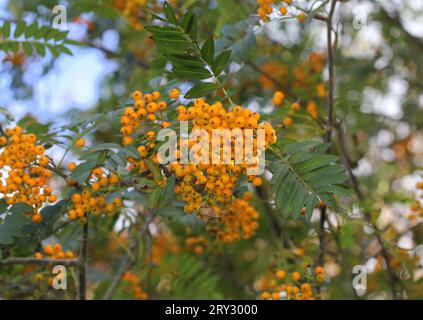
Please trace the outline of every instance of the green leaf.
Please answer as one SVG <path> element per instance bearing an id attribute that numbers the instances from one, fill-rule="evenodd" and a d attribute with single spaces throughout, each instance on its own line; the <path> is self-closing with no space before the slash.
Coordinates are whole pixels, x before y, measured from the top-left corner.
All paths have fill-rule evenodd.
<path id="1" fill-rule="evenodd" d="M 19 49 L 19 42 L 15 41 L 11 41 L 13 42 L 10 42 L 10 49 L 14 54 L 18 53 Z"/>
<path id="2" fill-rule="evenodd" d="M 184 33 L 183 30 L 174 27 L 166 26 L 146 26 L 145 29 L 154 35 L 161 36 L 181 35 L 185 34 Z"/>
<path id="3" fill-rule="evenodd" d="M 9 211 L 10 213 L 15 214 L 24 214 L 32 212 L 34 210 L 31 206 L 26 203 L 18 203 L 14 205 L 9 209 Z"/>
<path id="4" fill-rule="evenodd" d="M 189 11 L 182 17 L 181 21 L 181 25 L 182 27 L 185 31 L 185 33 L 190 34 L 193 29 L 195 26 L 195 18 L 194 14 L 190 11 Z"/>
<path id="5" fill-rule="evenodd" d="M 0 199 L 0 215 L 5 213 L 9 205 L 8 205 L 4 199 Z"/>
<path id="6" fill-rule="evenodd" d="M 160 198 L 162 193 L 162 189 L 158 187 L 156 187 L 149 193 L 148 200 L 148 207 L 151 208 L 157 208 L 159 205 Z"/>
<path id="7" fill-rule="evenodd" d="M 164 13 L 167 19 L 167 21 L 173 24 L 177 24 L 177 20 L 175 15 L 173 9 L 167 1 L 165 1 L 163 5 L 164 11 Z"/>
<path id="8" fill-rule="evenodd" d="M 120 153 L 121 152 L 130 157 L 135 159 L 139 159 L 140 157 L 140 156 L 137 150 L 134 146 L 129 145 L 122 148 L 120 149 Z"/>
<path id="9" fill-rule="evenodd" d="M 44 36 L 52 29 L 50 27 L 46 26 L 42 26 L 41 28 L 37 30 L 34 34 L 34 38 L 36 39 L 40 39 L 45 37 Z"/>
<path id="10" fill-rule="evenodd" d="M 2 221 L 0 218 L 0 245 L 10 245 L 14 243 L 15 239 L 20 237 L 23 233 L 23 226 L 31 222 L 30 218 L 23 213 L 18 211 L 7 215 Z"/>
<path id="11" fill-rule="evenodd" d="M 153 19 L 158 20 L 165 22 L 167 22 L 167 20 L 156 14 L 153 13 L 151 14 Z"/>
<path id="12" fill-rule="evenodd" d="M 310 220 L 315 204 L 321 201 L 334 210 L 338 209 L 335 197 L 345 195 L 343 186 L 341 185 L 347 178 L 344 167 L 337 163 L 339 159 L 335 156 L 322 153 L 327 149 L 327 144 L 314 141 L 307 141 L 305 142 L 295 142 L 281 145 L 281 149 L 273 152 L 277 155 L 277 160 L 271 163 L 270 170 L 273 174 L 271 182 L 271 192 L 275 200 L 276 207 L 280 209 L 286 216 L 291 216 L 295 219 L 299 218 L 301 209 L 305 207 L 305 217 Z"/>
<path id="13" fill-rule="evenodd" d="M 200 97 L 202 97 L 216 90 L 216 87 L 215 83 L 207 82 L 203 83 L 201 83 L 193 87 L 185 94 L 184 98 L 189 99 Z"/>
<path id="14" fill-rule="evenodd" d="M 139 180 L 139 184 L 138 182 L 137 187 L 144 188 L 144 187 L 153 188 L 157 187 L 157 184 L 152 180 L 146 178 L 142 178 Z"/>
<path id="15" fill-rule="evenodd" d="M 220 74 L 224 68 L 225 68 L 229 61 L 231 56 L 231 50 L 228 50 L 221 53 L 216 57 L 211 66 L 211 67 L 213 71 L 216 76 L 220 75 Z"/>
<path id="16" fill-rule="evenodd" d="M 119 150 L 121 147 L 122 146 L 116 143 L 100 143 L 102 144 L 98 144 L 90 148 L 89 151 L 96 152 L 96 151 L 109 150 L 110 150 L 114 149 Z"/>
<path id="17" fill-rule="evenodd" d="M 215 49 L 214 40 L 211 36 L 203 45 L 203 46 L 201 49 L 201 55 L 204 60 L 211 66 L 214 60 Z"/>
<path id="18" fill-rule="evenodd" d="M 34 46 L 38 54 L 42 57 L 44 57 L 46 53 L 45 46 L 43 44 L 34 42 Z"/>
<path id="19" fill-rule="evenodd" d="M 14 38 L 18 38 L 24 33 L 26 26 L 26 25 L 24 21 L 19 21 L 17 24 L 14 34 Z"/>
<path id="20" fill-rule="evenodd" d="M 47 46 L 50 51 L 55 58 L 57 58 L 60 54 L 60 53 L 53 45 L 49 44 L 47 44 Z"/>
<path id="21" fill-rule="evenodd" d="M 161 170 L 159 168 L 156 163 L 149 159 L 145 160 L 148 167 L 152 173 L 154 177 L 155 180 L 161 180 L 162 178 Z"/>
<path id="22" fill-rule="evenodd" d="M 88 177 L 90 177 L 92 169 L 96 168 L 97 162 L 95 161 L 88 161 L 83 163 L 82 163 L 75 168 L 72 172 L 69 177 L 72 180 L 76 181 L 80 184 L 84 183 Z"/>
<path id="23" fill-rule="evenodd" d="M 184 66 L 174 65 L 174 69 L 173 70 L 178 77 L 189 79 L 195 79 L 202 80 L 207 79 L 212 77 L 211 73 L 206 68 L 198 67 L 188 67 Z"/>
<path id="24" fill-rule="evenodd" d="M 192 66 L 204 67 L 204 63 L 199 57 L 183 55 L 182 55 L 169 54 L 164 56 L 169 59 L 172 62 L 178 65 L 187 66 L 189 67 Z"/>
<path id="25" fill-rule="evenodd" d="M 160 198 L 160 206 L 162 207 L 168 204 L 171 199 L 172 199 L 174 195 L 175 179 L 176 179 L 174 175 L 173 175 L 167 179 L 167 181 L 166 185 L 162 190 L 162 192 Z"/>
<path id="26" fill-rule="evenodd" d="M 24 52 L 25 52 L 25 55 L 30 56 L 32 56 L 33 52 L 33 48 L 31 44 L 27 42 L 23 42 L 22 44 Z"/>
<path id="27" fill-rule="evenodd" d="M 11 22 L 9 21 L 5 21 L 3 25 L 0 30 L 2 35 L 3 35 L 4 38 L 8 38 L 10 37 L 11 27 Z"/>
<path id="28" fill-rule="evenodd" d="M 60 51 L 71 56 L 74 54 L 65 46 L 63 45 L 57 45 L 56 48 Z"/>
<path id="29" fill-rule="evenodd" d="M 67 39 L 63 41 L 63 44 L 78 46 L 83 46 L 86 45 L 82 42 L 80 42 L 75 40 L 69 39 Z"/>
<path id="30" fill-rule="evenodd" d="M 24 34 L 27 39 L 33 36 L 38 29 L 39 29 L 38 23 L 39 22 L 35 21 L 25 29 Z"/>

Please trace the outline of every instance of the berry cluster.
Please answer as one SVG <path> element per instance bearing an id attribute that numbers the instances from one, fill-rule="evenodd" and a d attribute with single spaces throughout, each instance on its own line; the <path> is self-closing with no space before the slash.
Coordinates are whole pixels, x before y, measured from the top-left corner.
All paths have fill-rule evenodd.
<path id="1" fill-rule="evenodd" d="M 233 188 L 237 183 L 239 176 L 246 173 L 247 169 L 259 165 L 259 159 L 252 156 L 257 153 L 257 140 L 254 138 L 254 147 L 250 155 L 255 161 L 245 161 L 236 165 L 234 161 L 236 157 L 235 153 L 237 144 L 236 135 L 231 135 L 231 145 L 235 145 L 235 149 L 222 144 L 220 149 L 214 150 L 211 143 L 209 147 L 210 152 L 209 161 L 214 157 L 227 156 L 233 161 L 229 164 L 219 164 L 201 163 L 197 165 L 192 163 L 188 164 L 172 164 L 170 168 L 180 180 L 174 191 L 187 203 L 184 210 L 188 213 L 198 212 L 201 207 L 213 208 L 219 214 L 221 210 L 216 207 L 220 204 L 227 205 L 233 201 Z M 246 129 L 265 129 L 265 148 L 276 142 L 276 132 L 269 123 L 259 123 L 261 115 L 237 105 L 227 112 L 220 102 L 209 105 L 202 99 L 196 99 L 193 105 L 187 108 L 182 105 L 177 108 L 179 121 L 190 121 L 195 129 L 204 129 L 210 137 L 209 141 L 213 140 L 213 130 L 238 130 L 242 136 Z M 261 178 L 255 175 L 249 175 L 248 179 L 256 186 L 260 186 L 262 182 Z M 188 144 L 188 148 L 193 147 Z M 193 141 L 193 145 L 197 142 Z"/>
<path id="2" fill-rule="evenodd" d="M 260 292 L 261 290 L 260 298 L 264 300 L 315 300 L 315 295 L 312 285 L 304 280 L 300 272 L 296 271 L 288 275 L 285 271 L 280 269 L 275 272 L 273 272 L 258 281 L 255 286 Z M 315 268 L 314 275 L 315 282 L 316 281 L 318 285 L 324 281 L 324 269 L 319 266 Z"/>
<path id="3" fill-rule="evenodd" d="M 151 262 L 156 265 L 159 265 L 162 261 L 165 255 L 169 253 L 178 254 L 180 253 L 181 249 L 179 245 L 179 239 L 169 231 L 161 231 L 153 237 L 153 241 L 151 249 Z"/>
<path id="4" fill-rule="evenodd" d="M 126 271 L 122 276 L 122 280 L 130 285 L 131 287 L 132 292 L 135 298 L 139 300 L 147 300 L 148 298 L 148 294 L 142 290 L 141 281 L 139 277 L 132 272 L 130 271 Z"/>
<path id="5" fill-rule="evenodd" d="M 297 101 L 291 104 L 291 105 L 287 115 L 283 120 L 283 124 L 285 128 L 291 127 L 294 122 L 292 117 L 295 113 L 296 111 L 300 109 L 300 105 Z M 279 91 L 276 91 L 273 96 L 272 103 L 277 107 L 282 105 L 285 96 L 283 92 Z"/>
<path id="6" fill-rule="evenodd" d="M 423 217 L 423 207 L 420 201 L 416 200 L 410 206 L 411 214 L 410 212 L 407 216 L 408 219 L 412 222 L 418 221 L 418 217 Z M 416 185 L 416 189 L 420 191 L 423 191 L 423 182 L 418 182 Z M 421 195 L 421 198 L 423 198 L 423 195 Z"/>
<path id="7" fill-rule="evenodd" d="M 88 182 L 88 186 L 83 188 L 82 193 L 74 193 L 71 198 L 72 204 L 71 208 L 68 213 L 69 219 L 74 220 L 78 218 L 84 218 L 88 212 L 94 215 L 104 214 L 111 216 L 115 214 L 117 210 L 123 206 L 122 199 L 117 197 L 112 200 L 107 200 L 106 195 L 110 193 L 110 189 L 119 182 L 119 178 L 116 174 L 112 173 L 107 174 L 103 168 L 97 167 L 92 170 L 90 178 Z M 75 163 L 70 163 L 68 166 L 71 171 L 75 168 Z"/>
<path id="8" fill-rule="evenodd" d="M 248 192 L 242 199 L 237 198 L 227 207 L 221 217 L 221 223 L 222 225 L 221 230 L 217 231 L 217 238 L 224 243 L 228 243 L 243 239 L 248 239 L 253 236 L 258 228 L 259 224 L 258 225 L 259 213 L 247 201 L 249 198 Z"/>
<path id="9" fill-rule="evenodd" d="M 203 253 L 205 249 L 208 244 L 208 240 L 203 236 L 190 236 L 185 239 L 185 243 L 188 251 L 190 252 L 194 252 L 195 254 L 199 254 Z"/>
<path id="10" fill-rule="evenodd" d="M 123 12 L 129 23 L 134 29 L 138 31 L 143 29 L 143 24 L 139 21 L 143 13 L 142 9 L 146 7 L 148 3 L 148 0 L 113 0 L 113 7 L 119 11 Z"/>
<path id="11" fill-rule="evenodd" d="M 262 151 L 258 149 L 257 130 L 263 128 L 264 136 L 264 149 L 276 142 L 276 133 L 270 123 L 260 123 L 260 115 L 240 106 L 234 106 L 227 111 L 219 101 L 209 105 L 204 99 L 196 99 L 192 105 L 185 106 L 181 104 L 175 108 L 168 108 L 168 102 L 160 100 L 161 96 L 158 91 L 144 94 L 139 91 L 133 92 L 134 107 L 126 107 L 121 118 L 123 141 L 124 145 L 135 145 L 139 154 L 139 159 L 128 158 L 132 170 L 136 168 L 141 173 L 147 172 L 148 167 L 145 160 L 150 159 L 158 163 L 158 155 L 156 151 L 156 128 L 164 128 L 169 127 L 176 109 L 177 121 L 186 121 L 192 130 L 201 129 L 207 136 L 209 143 L 208 147 L 207 161 L 203 161 L 203 151 L 193 152 L 198 161 L 185 164 L 177 162 L 167 165 L 168 171 L 176 176 L 175 193 L 185 202 L 184 211 L 201 215 L 203 210 L 212 211 L 212 216 L 221 219 L 222 230 L 218 234 L 218 238 L 225 242 L 230 242 L 241 238 L 245 239 L 251 237 L 258 226 L 258 213 L 248 204 L 247 199 L 236 199 L 233 192 L 240 176 L 247 173 L 248 169 L 257 168 L 260 160 L 256 155 Z M 236 131 L 243 139 L 247 129 L 251 129 L 254 134 L 252 147 L 249 149 L 244 146 L 244 139 L 237 140 L 237 134 L 230 134 L 231 146 L 220 143 L 220 148 L 213 149 L 212 141 L 215 137 L 216 132 L 221 132 L 226 129 L 232 133 Z M 175 156 L 175 160 L 180 160 L 182 148 L 186 148 L 189 153 L 198 141 L 179 139 Z M 235 164 L 237 145 L 241 140 L 243 145 L 237 147 L 245 148 L 245 158 L 239 163 Z M 180 95 L 179 89 L 173 89 L 168 93 L 171 101 L 169 105 L 173 105 Z M 247 179 L 255 186 L 260 186 L 262 182 L 261 178 L 251 173 Z M 221 164 L 214 164 L 213 159 L 217 158 L 221 159 L 221 155 L 230 159 L 229 163 Z M 155 181 L 160 186 L 165 180 Z M 242 215 L 237 211 L 242 209 Z"/>
<path id="12" fill-rule="evenodd" d="M 35 258 L 40 259 L 44 258 L 55 259 L 71 259 L 75 257 L 75 254 L 71 251 L 63 251 L 62 245 L 58 243 L 54 244 L 50 244 L 43 246 L 43 253 L 37 251 L 34 255 Z"/>
<path id="13" fill-rule="evenodd" d="M 37 136 L 34 134 L 25 134 L 20 126 L 15 127 L 5 129 L 4 136 L 0 136 L 0 144 L 2 147 L 0 155 L 0 167 L 6 175 L 0 182 L 0 194 L 9 206 L 18 203 L 25 203 L 32 207 L 32 221 L 38 223 L 42 221 L 42 216 L 39 212 L 39 209 L 48 202 L 52 203 L 57 200 L 57 196 L 53 194 L 48 182 L 53 173 L 47 168 L 50 159 L 44 155 L 46 149 L 41 145 L 37 145 Z"/>
<path id="14" fill-rule="evenodd" d="M 274 11 L 271 5 L 275 3 L 276 2 L 283 2 L 287 5 L 281 5 L 278 10 L 281 15 L 284 16 L 288 13 L 288 9 L 291 4 L 292 4 L 292 0 L 274 1 L 276 0 L 257 0 L 259 7 L 257 12 L 261 19 L 265 22 L 269 21 L 269 15 L 273 13 Z M 306 17 L 305 13 L 304 12 L 300 12 L 296 15 L 295 15 L 299 22 L 304 22 Z"/>

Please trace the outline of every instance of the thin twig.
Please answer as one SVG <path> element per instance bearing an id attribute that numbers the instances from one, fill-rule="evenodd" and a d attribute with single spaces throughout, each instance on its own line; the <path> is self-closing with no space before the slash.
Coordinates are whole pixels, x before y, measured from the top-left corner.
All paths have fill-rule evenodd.
<path id="1" fill-rule="evenodd" d="M 114 276 L 109 287 L 108 288 L 102 299 L 103 300 L 110 300 L 113 294 L 117 287 L 118 286 L 123 274 L 128 270 L 130 265 L 131 265 L 131 261 L 128 255 L 126 255 L 123 259 L 120 265 L 118 270 Z"/>
<path id="2" fill-rule="evenodd" d="M 82 231 L 82 237 L 80 254 L 79 263 L 79 300 L 86 300 L 86 272 L 87 258 L 88 236 L 88 220 L 87 222 L 83 224 Z"/>
<path id="3" fill-rule="evenodd" d="M 79 264 L 79 259 L 47 259 L 49 258 L 41 259 L 33 257 L 12 257 L 4 260 L 0 260 L 0 266 L 8 265 L 23 264 L 47 265 L 55 265 L 74 266 Z"/>
<path id="4" fill-rule="evenodd" d="M 335 11 L 337 0 L 333 0 L 331 3 L 330 10 L 326 21 L 327 27 L 327 40 L 328 62 L 328 68 L 329 76 L 328 80 L 327 103 L 327 118 L 328 116 L 327 125 L 327 131 L 325 137 L 325 143 L 331 143 L 334 112 L 334 90 L 335 68 L 335 59 L 334 54 L 335 48 L 332 42 L 332 34 L 333 28 L 332 24 L 333 16 Z M 325 233 L 324 226 L 326 218 L 326 206 L 323 206 L 320 211 L 319 236 L 319 262 L 322 266 L 324 262 L 325 246 Z"/>

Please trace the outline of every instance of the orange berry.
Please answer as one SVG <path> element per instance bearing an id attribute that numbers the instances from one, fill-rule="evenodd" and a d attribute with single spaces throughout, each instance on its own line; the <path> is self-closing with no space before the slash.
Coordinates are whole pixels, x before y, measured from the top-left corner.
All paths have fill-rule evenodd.
<path id="1" fill-rule="evenodd" d="M 45 151 L 44 147 L 40 145 L 38 146 L 36 146 L 34 150 L 34 152 L 38 155 L 40 155 L 44 153 Z"/>
<path id="2" fill-rule="evenodd" d="M 293 119 L 290 117 L 286 117 L 283 121 L 283 125 L 286 127 L 288 127 L 292 126 L 293 122 Z"/>
<path id="3" fill-rule="evenodd" d="M 305 13 L 302 12 L 298 14 L 297 18 L 300 23 L 303 23 L 305 21 L 306 17 Z"/>
<path id="4" fill-rule="evenodd" d="M 278 292 L 274 292 L 273 294 L 272 292 L 271 298 L 272 296 L 272 300 L 279 300 L 280 298 L 280 296 Z"/>
<path id="5" fill-rule="evenodd" d="M 296 111 L 299 109 L 300 109 L 300 104 L 296 102 L 291 105 L 291 110 Z"/>
<path id="6" fill-rule="evenodd" d="M 68 169 L 71 171 L 73 171 L 76 167 L 77 166 L 74 162 L 70 162 L 68 165 Z"/>
<path id="7" fill-rule="evenodd" d="M 279 270 L 276 272 L 276 276 L 278 279 L 282 279 L 281 280 L 285 278 L 286 274 L 285 271 L 281 270 Z"/>
<path id="8" fill-rule="evenodd" d="M 75 145 L 79 148 L 81 148 L 85 146 L 85 140 L 81 138 L 82 139 L 78 139 L 75 144 L 77 144 Z"/>
<path id="9" fill-rule="evenodd" d="M 261 298 L 264 300 L 269 300 L 271 296 L 269 292 L 264 292 L 261 294 Z"/>
<path id="10" fill-rule="evenodd" d="M 315 273 L 318 274 L 323 274 L 324 272 L 324 268 L 320 266 L 317 266 L 315 269 Z"/>
<path id="11" fill-rule="evenodd" d="M 39 223 L 42 221 L 42 217 L 41 214 L 37 214 L 39 213 L 35 214 L 32 216 L 32 221 L 35 223 Z"/>
<path id="12" fill-rule="evenodd" d="M 253 185 L 256 186 L 261 186 L 262 184 L 262 179 L 259 177 L 255 177 L 252 182 Z"/>
<path id="13" fill-rule="evenodd" d="M 180 91 L 178 89 L 174 88 L 175 89 L 171 89 L 169 93 L 170 98 L 173 99 L 178 99 L 180 95 Z"/>
<path id="14" fill-rule="evenodd" d="M 137 101 L 141 100 L 142 98 L 142 92 L 138 91 L 133 92 L 133 96 L 132 94 L 134 100 Z"/>
<path id="15" fill-rule="evenodd" d="M 52 245 L 46 245 L 45 247 L 44 245 L 43 251 L 44 249 L 44 253 L 47 253 L 45 254 L 50 255 L 54 253 L 54 250 Z"/>

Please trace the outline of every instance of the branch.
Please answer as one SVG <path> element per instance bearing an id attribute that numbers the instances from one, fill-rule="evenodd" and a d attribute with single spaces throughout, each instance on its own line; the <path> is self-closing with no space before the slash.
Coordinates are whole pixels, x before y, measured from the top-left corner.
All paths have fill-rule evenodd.
<path id="1" fill-rule="evenodd" d="M 0 260 L 0 266 L 8 265 L 23 264 L 49 265 L 58 265 L 71 266 L 75 266 L 79 264 L 79 259 L 48 259 L 50 258 L 41 259 L 33 257 L 13 257 L 4 260 Z"/>
<path id="2" fill-rule="evenodd" d="M 117 272 L 114 276 L 109 287 L 108 288 L 102 299 L 103 300 L 110 300 L 113 294 L 117 287 L 118 286 L 123 274 L 128 270 L 133 262 L 131 262 L 129 257 L 127 254 L 122 261 Z"/>
<path id="3" fill-rule="evenodd" d="M 86 300 L 86 268 L 87 260 L 86 262 L 87 257 L 88 237 L 88 219 L 87 221 L 82 227 L 82 237 L 80 254 L 79 263 L 79 300 Z"/>
<path id="4" fill-rule="evenodd" d="M 328 80 L 327 105 L 327 115 L 328 119 L 327 124 L 328 124 L 327 131 L 325 137 L 325 143 L 331 143 L 333 122 L 334 104 L 334 89 L 335 67 L 335 61 L 334 52 L 336 48 L 332 43 L 332 34 L 333 28 L 332 24 L 333 16 L 335 11 L 337 0 L 332 0 L 329 13 L 326 21 L 327 27 L 327 40 L 328 62 L 329 79 Z M 326 218 L 326 205 L 320 209 L 319 237 L 319 264 L 322 265 L 324 264 L 325 243 L 325 234 L 324 225 Z"/>

